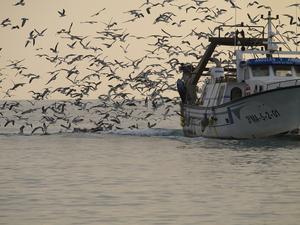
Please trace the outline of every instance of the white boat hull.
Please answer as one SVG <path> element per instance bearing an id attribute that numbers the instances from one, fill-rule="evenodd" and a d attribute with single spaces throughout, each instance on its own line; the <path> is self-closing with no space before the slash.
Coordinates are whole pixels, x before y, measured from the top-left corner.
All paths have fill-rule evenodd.
<path id="1" fill-rule="evenodd" d="M 183 122 L 183 131 L 186 136 L 195 137 L 201 136 L 219 138 L 233 138 L 240 139 L 259 138 L 271 136 L 294 130 L 300 127 L 300 86 L 292 86 L 259 93 L 244 97 L 237 100 L 226 103 L 216 107 L 211 107 L 207 108 L 199 106 L 185 105 L 182 106 Z"/>

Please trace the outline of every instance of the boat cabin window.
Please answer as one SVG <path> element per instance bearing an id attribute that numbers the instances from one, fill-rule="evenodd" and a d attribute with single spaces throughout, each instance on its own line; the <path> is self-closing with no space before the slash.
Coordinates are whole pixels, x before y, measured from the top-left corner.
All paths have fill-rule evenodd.
<path id="1" fill-rule="evenodd" d="M 274 75 L 280 77 L 287 77 L 292 76 L 292 69 L 290 65 L 276 65 L 274 66 L 273 67 L 274 71 Z"/>
<path id="2" fill-rule="evenodd" d="M 252 68 L 252 71 L 253 77 L 260 77 L 269 76 L 269 65 L 258 65 L 250 67 Z"/>
<path id="3" fill-rule="evenodd" d="M 300 77 L 300 66 L 296 66 L 294 67 L 296 74 L 297 75 L 295 76 Z"/>
<path id="4" fill-rule="evenodd" d="M 242 90 L 238 87 L 234 87 L 231 91 L 231 100 L 234 100 L 242 97 Z"/>

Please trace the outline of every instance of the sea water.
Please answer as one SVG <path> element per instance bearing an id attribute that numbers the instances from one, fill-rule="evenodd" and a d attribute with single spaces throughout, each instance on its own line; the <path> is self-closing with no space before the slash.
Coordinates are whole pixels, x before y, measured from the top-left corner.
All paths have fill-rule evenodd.
<path id="1" fill-rule="evenodd" d="M 0 224 L 11 225 L 108 225 L 189 224 L 225 224 L 238 225 L 279 224 L 300 224 L 300 140 L 299 136 L 249 140 L 223 140 L 203 138 L 185 138 L 180 129 L 178 116 L 175 115 L 154 128 L 126 129 L 95 133 L 83 133 L 61 132 L 45 135 L 20 135 L 15 132 L 5 132 L 9 127 L 2 127 L 2 135 L 0 135 Z"/>

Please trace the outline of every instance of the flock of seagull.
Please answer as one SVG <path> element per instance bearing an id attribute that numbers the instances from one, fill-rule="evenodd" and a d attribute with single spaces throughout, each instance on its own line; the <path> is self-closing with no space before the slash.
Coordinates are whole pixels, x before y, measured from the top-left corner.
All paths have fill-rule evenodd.
<path id="1" fill-rule="evenodd" d="M 26 63 L 26 59 L 18 59 L 10 60 L 0 71 L 0 89 L 4 99 L 0 104 L 0 126 L 6 128 L 16 127 L 20 134 L 48 134 L 51 127 L 59 128 L 57 132 L 90 132 L 107 131 L 119 129 L 137 129 L 143 127 L 153 128 L 163 120 L 180 113 L 176 112 L 178 105 L 179 97 L 168 97 L 176 94 L 176 80 L 180 77 L 179 66 L 182 61 L 198 62 L 201 57 L 201 52 L 205 51 L 208 38 L 217 35 L 221 25 L 229 23 L 233 24 L 233 10 L 240 10 L 244 8 L 233 0 L 224 0 L 227 7 L 223 9 L 207 0 L 163 0 L 159 1 L 151 0 L 143 0 L 138 7 L 124 12 L 129 18 L 124 21 L 119 21 L 113 18 L 106 22 L 103 14 L 110 9 L 103 8 L 92 14 L 86 20 L 79 23 L 72 22 L 65 28 L 57 29 L 56 33 L 57 41 L 45 47 L 40 44 L 41 40 L 50 36 L 48 28 L 38 29 L 34 28 L 30 30 L 24 42 L 24 48 L 32 48 L 36 58 L 51 65 L 49 71 L 45 74 L 31 72 Z M 282 14 L 281 18 L 288 21 L 287 25 L 279 20 L 276 29 L 281 29 L 283 37 L 292 45 L 299 45 L 298 34 L 291 25 L 300 25 L 300 18 L 287 14 Z M 128 31 L 127 26 L 140 22 L 152 20 L 152 25 L 158 32 L 154 34 L 140 35 Z M 0 29 L 25 29 L 31 22 L 30 18 L 21 17 L 17 25 L 8 17 L 0 21 Z M 233 52 L 220 49 L 215 52 L 213 56 L 221 58 L 223 63 L 229 66 L 233 59 Z M 247 9 L 260 10 L 264 15 L 267 10 L 272 10 L 270 6 L 261 4 L 257 1 L 250 1 L 246 5 Z M 96 31 L 94 35 L 79 34 L 75 32 L 74 26 L 88 26 Z M 246 24 L 253 25 L 260 24 L 260 12 L 252 16 L 248 10 Z M 21 91 L 31 94 L 32 100 L 22 101 L 10 101 Z M 55 14 L 60 20 L 65 20 L 69 15 L 68 9 L 59 9 Z M 24 0 L 14 2 L 13 7 L 28 7 L 31 3 Z M 138 45 L 144 46 L 141 55 L 135 58 L 130 53 L 135 51 Z M 259 34 L 258 30 L 250 29 L 244 34 L 250 37 L 255 37 Z M 85 100 L 95 93 L 99 93 L 97 102 Z M 234 31 L 222 30 L 227 37 L 235 35 Z M 300 4 L 295 3 L 286 7 L 299 9 Z M 33 84 L 39 84 L 40 90 L 32 89 Z M 68 100 L 53 101 L 53 96 Z M 196 26 L 187 32 L 183 30 L 192 25 Z M 0 46 L 0 59 L 5 46 Z M 99 30 L 100 24 L 104 28 Z"/>

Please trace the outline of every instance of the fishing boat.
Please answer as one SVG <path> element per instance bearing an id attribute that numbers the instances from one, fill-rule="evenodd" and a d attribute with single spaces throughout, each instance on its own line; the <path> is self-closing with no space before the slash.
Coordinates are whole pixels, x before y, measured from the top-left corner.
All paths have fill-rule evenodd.
<path id="1" fill-rule="evenodd" d="M 235 26 L 234 37 L 221 37 L 219 32 L 219 37 L 211 37 L 205 52 L 196 66 L 192 64 L 181 64 L 182 78 L 177 81 L 177 87 L 181 100 L 181 108 L 182 124 L 184 135 L 190 137 L 205 137 L 222 138 L 245 139 L 260 138 L 289 133 L 298 131 L 300 123 L 300 58 L 300 52 L 289 49 L 283 50 L 279 45 L 285 45 L 283 41 L 277 41 L 278 32 L 273 32 L 273 25 L 272 20 L 278 19 L 278 15 L 273 18 L 270 11 L 267 17 L 263 17 L 267 22 L 266 26 L 255 26 L 255 30 L 262 29 L 260 36 L 247 38 L 243 29 L 248 29 L 252 26 L 246 26 L 242 23 Z M 221 61 L 211 57 L 217 46 L 229 46 L 234 47 L 234 66 L 223 65 Z M 198 84 L 200 79 L 203 84 L 200 88 Z M 212 62 L 213 66 L 207 67 Z"/>

